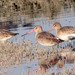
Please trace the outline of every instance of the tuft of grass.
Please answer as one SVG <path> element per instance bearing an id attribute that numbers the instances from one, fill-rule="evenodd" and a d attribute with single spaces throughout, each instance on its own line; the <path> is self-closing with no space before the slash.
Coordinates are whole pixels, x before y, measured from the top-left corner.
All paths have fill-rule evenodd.
<path id="1" fill-rule="evenodd" d="M 48 59 L 48 58 L 52 58 L 54 55 L 57 55 L 57 54 L 63 56 L 63 57 L 68 56 L 68 54 L 70 54 L 71 50 L 67 48 L 67 49 L 65 49 L 65 50 L 63 49 L 62 50 L 64 50 L 64 51 L 60 51 L 60 49 L 59 48 L 57 53 L 57 49 L 52 49 L 52 48 L 50 50 L 47 50 L 43 48 L 38 48 L 37 44 L 35 44 L 30 41 L 27 44 L 26 42 L 22 42 L 22 43 L 20 42 L 19 43 L 16 43 L 14 42 L 14 43 L 9 43 L 9 42 L 7 42 L 5 44 L 0 44 L 0 65 L 1 67 L 7 67 L 11 65 L 19 65 L 19 64 L 24 63 L 27 57 L 30 61 L 34 59 L 36 59 L 39 58 L 40 59 L 42 58 L 42 59 Z M 73 55 L 73 57 L 70 56 L 70 57 L 67 57 L 67 58 L 70 58 L 71 57 L 72 58 L 72 60 L 75 60 L 73 59 L 75 57 L 74 54 L 71 54 L 71 55 Z M 69 51 L 65 51 L 66 50 L 68 49 Z M 65 51 L 66 54 L 64 54 L 64 51 Z M 67 62 L 69 59 L 67 59 Z"/>
<path id="2" fill-rule="evenodd" d="M 45 16 L 50 18 L 50 19 L 60 11 L 62 6 L 64 6 L 66 5 L 64 4 L 69 5 L 67 4 L 72 5 L 75 3 L 70 1 L 71 2 L 67 2 L 63 0 L 43 0 L 45 1 L 41 0 L 35 0 L 37 1 L 33 0 L 8 0 L 8 3 L 6 0 L 2 1 L 2 0 L 0 2 L 0 16 L 1 18 L 6 17 L 6 19 L 10 19 L 14 21 L 15 21 L 14 18 L 15 20 L 15 15 L 16 17 L 21 15 L 25 16 L 26 20 L 28 17 L 34 18 L 35 17 Z M 3 20 L 2 18 L 1 20 Z"/>
<path id="3" fill-rule="evenodd" d="M 25 42 L 21 42 L 15 43 L 16 42 L 12 43 L 7 42 L 4 44 L 0 44 L 0 68 L 4 67 L 5 68 L 10 66 L 12 65 L 16 66 L 14 65 L 19 65 L 23 63 L 25 63 L 26 59 L 28 59 L 30 61 L 35 59 L 39 59 L 38 62 L 39 67 L 41 67 L 41 69 L 36 73 L 30 72 L 29 69 L 25 72 L 25 70 L 23 74 L 24 75 L 27 73 L 28 70 L 28 74 L 33 75 L 37 75 L 35 74 L 40 75 L 37 73 L 43 73 L 41 74 L 49 75 L 50 73 L 53 74 L 57 74 L 55 73 L 50 71 L 46 72 L 46 71 L 48 68 L 52 68 L 52 66 L 53 65 L 56 65 L 61 68 L 62 67 L 64 68 L 63 69 L 65 75 L 72 73 L 70 74 L 74 74 L 74 70 L 75 70 L 74 68 L 73 70 L 69 68 L 70 69 L 66 70 L 65 67 L 63 67 L 64 65 L 64 62 L 63 61 L 71 63 L 72 61 L 74 64 L 75 58 L 75 52 L 71 50 L 73 49 L 69 48 L 63 48 L 65 49 L 56 48 L 58 49 L 54 48 L 56 49 L 52 48 L 54 49 L 51 48 L 47 50 L 44 48 L 38 48 L 38 45 L 30 41 L 27 42 L 23 41 Z M 60 60 L 59 62 L 59 56 L 63 56 L 62 57 L 63 60 Z M 1 72 L 0 72 L 1 74 L 3 73 Z M 63 74 L 63 73 L 59 73 L 62 74 Z M 52 65 L 50 64 L 52 63 Z M 58 61 L 55 61 L 56 60 Z"/>

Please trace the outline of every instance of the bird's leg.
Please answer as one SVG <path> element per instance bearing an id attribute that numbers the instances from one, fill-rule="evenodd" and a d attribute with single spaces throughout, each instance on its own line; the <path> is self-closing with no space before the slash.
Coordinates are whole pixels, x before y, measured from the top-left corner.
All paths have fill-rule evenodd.
<path id="1" fill-rule="evenodd" d="M 50 49 L 51 53 L 53 50 L 53 46 L 51 46 Z"/>
<path id="2" fill-rule="evenodd" d="M 75 39 L 73 42 L 73 46 L 75 46 Z"/>
<path id="3" fill-rule="evenodd" d="M 70 39 L 69 42 L 67 40 L 67 46 L 72 48 L 72 41 Z"/>
<path id="4" fill-rule="evenodd" d="M 57 44 L 57 48 L 60 48 L 60 46 L 61 45 Z"/>
<path id="5" fill-rule="evenodd" d="M 66 41 L 68 47 L 69 42 L 68 44 L 68 41 Z"/>
<path id="6" fill-rule="evenodd" d="M 57 43 L 57 56 L 58 54 L 59 51 L 58 51 L 60 47 L 59 43 L 58 45 Z"/>

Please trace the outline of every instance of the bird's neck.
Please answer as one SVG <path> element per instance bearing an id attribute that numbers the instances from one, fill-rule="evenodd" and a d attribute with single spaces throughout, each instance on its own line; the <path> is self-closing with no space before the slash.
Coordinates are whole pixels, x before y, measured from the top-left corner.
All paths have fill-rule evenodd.
<path id="1" fill-rule="evenodd" d="M 60 27 L 56 29 L 56 35 L 57 33 L 57 36 L 60 31 L 61 27 Z"/>
<path id="2" fill-rule="evenodd" d="M 63 26 L 60 26 L 56 28 L 56 31 L 60 30 L 62 27 Z"/>
<path id="3" fill-rule="evenodd" d="M 44 31 L 43 30 L 39 30 L 38 32 L 37 30 L 35 37 L 40 33 Z"/>
<path id="4" fill-rule="evenodd" d="M 38 34 L 44 31 L 42 30 L 40 30 L 35 33 Z"/>

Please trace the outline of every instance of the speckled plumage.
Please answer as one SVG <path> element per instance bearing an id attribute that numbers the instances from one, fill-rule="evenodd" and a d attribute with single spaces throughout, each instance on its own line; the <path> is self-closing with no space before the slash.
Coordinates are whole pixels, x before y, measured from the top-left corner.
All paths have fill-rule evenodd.
<path id="1" fill-rule="evenodd" d="M 60 41 L 52 34 L 44 31 L 42 32 L 37 34 L 36 37 L 37 41 L 42 45 L 48 46 L 52 46 L 57 44 L 61 42 L 62 41 Z"/>
<path id="2" fill-rule="evenodd" d="M 46 46 L 52 46 L 57 44 L 63 42 L 63 41 L 58 40 L 54 35 L 45 31 L 43 31 L 41 26 L 36 26 L 34 29 L 27 33 L 25 34 L 28 34 L 34 31 L 36 32 L 35 37 L 39 44 Z"/>
<path id="3" fill-rule="evenodd" d="M 70 40 L 70 39 L 75 37 L 75 27 L 70 26 L 66 26 L 62 27 L 60 23 L 56 22 L 55 24 L 54 22 L 53 28 L 56 29 L 56 33 L 59 38 L 63 40 Z"/>
<path id="4" fill-rule="evenodd" d="M 18 34 L 19 33 L 13 33 L 8 30 L 2 29 L 0 29 L 0 41 L 3 42 L 12 37 Z"/>

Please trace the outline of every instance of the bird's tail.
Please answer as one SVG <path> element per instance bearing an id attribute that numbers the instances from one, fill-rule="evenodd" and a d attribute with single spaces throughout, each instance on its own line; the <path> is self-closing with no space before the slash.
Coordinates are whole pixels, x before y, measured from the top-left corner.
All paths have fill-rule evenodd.
<path id="1" fill-rule="evenodd" d="M 60 43 L 64 42 L 64 40 L 58 39 L 59 40 L 59 44 Z"/>
<path id="2" fill-rule="evenodd" d="M 15 36 L 19 34 L 20 33 L 14 33 L 10 35 Z"/>

